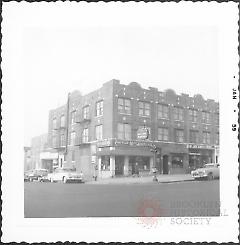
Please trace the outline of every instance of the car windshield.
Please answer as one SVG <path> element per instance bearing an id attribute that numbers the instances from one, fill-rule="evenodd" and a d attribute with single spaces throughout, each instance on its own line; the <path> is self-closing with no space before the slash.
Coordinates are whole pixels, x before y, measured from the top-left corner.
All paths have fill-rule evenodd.
<path id="1" fill-rule="evenodd" d="M 210 168 L 214 167 L 214 164 L 208 164 L 204 165 L 204 168 Z"/>
<path id="2" fill-rule="evenodd" d="M 56 169 L 55 172 L 58 173 L 71 172 L 76 172 L 75 169 L 65 168 L 61 169 Z"/>

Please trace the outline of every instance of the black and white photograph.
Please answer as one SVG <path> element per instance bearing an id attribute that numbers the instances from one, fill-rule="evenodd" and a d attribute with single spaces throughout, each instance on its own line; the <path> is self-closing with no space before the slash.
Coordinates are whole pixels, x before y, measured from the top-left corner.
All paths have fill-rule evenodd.
<path id="1" fill-rule="evenodd" d="M 219 4 L 212 2 L 151 3 L 133 2 L 89 3 L 85 2 L 17 3 L 3 3 L 2 38 L 2 136 L 3 150 L 2 159 L 3 241 L 8 242 L 54 242 L 58 241 L 113 242 L 178 242 L 182 241 L 201 242 L 238 242 L 238 103 L 239 99 L 238 82 L 238 4 L 233 2 Z"/>

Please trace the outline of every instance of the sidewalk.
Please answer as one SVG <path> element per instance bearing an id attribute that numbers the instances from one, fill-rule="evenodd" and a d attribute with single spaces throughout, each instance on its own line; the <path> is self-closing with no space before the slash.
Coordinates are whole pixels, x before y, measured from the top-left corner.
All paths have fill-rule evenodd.
<path id="1" fill-rule="evenodd" d="M 129 176 L 131 177 L 119 177 L 103 179 L 99 179 L 96 181 L 89 181 L 85 183 L 88 184 L 140 184 L 153 183 L 153 176 L 151 175 L 149 176 L 135 177 Z M 159 181 L 154 183 L 169 183 L 176 182 L 190 181 L 194 180 L 190 174 L 180 174 L 176 175 L 158 175 L 157 177 Z"/>

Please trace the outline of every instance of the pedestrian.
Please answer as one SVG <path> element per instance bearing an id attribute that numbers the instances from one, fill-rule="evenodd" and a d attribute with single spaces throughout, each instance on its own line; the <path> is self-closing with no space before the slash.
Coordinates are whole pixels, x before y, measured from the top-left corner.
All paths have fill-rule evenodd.
<path id="1" fill-rule="evenodd" d="M 137 177 L 141 177 L 139 175 L 139 169 L 138 162 L 136 162 L 136 173 Z"/>

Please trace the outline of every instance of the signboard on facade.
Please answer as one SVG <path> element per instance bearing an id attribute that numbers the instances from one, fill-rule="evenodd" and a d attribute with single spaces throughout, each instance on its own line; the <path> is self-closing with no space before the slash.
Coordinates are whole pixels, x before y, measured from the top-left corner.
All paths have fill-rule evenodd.
<path id="1" fill-rule="evenodd" d="M 204 145 L 193 144 L 189 144 L 188 143 L 187 148 L 192 149 L 214 149 L 214 146 Z"/>
<path id="2" fill-rule="evenodd" d="M 147 128 L 143 127 L 144 128 L 140 128 L 137 132 L 137 138 L 141 140 L 143 140 L 148 139 L 149 135 L 149 130 Z"/>
<path id="3" fill-rule="evenodd" d="M 119 145 L 123 146 L 121 145 L 132 146 L 138 146 L 149 147 L 153 147 L 153 143 L 151 142 L 140 141 L 126 140 L 115 140 L 115 145 Z"/>

